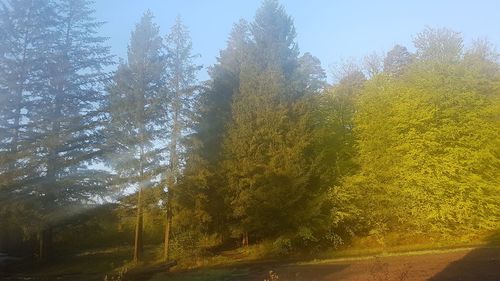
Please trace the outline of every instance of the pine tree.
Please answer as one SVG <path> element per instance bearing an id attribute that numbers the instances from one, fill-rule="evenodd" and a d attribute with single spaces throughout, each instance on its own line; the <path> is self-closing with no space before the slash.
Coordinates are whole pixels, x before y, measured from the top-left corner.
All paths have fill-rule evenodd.
<path id="1" fill-rule="evenodd" d="M 23 170 L 26 175 L 16 180 L 16 185 L 23 188 L 22 194 L 33 212 L 38 216 L 29 228 L 39 230 L 39 257 L 43 259 L 49 256 L 52 227 L 79 207 L 91 203 L 103 190 L 106 173 L 90 169 L 88 165 L 95 161 L 102 150 L 99 141 L 102 126 L 103 84 L 109 76 L 102 69 L 112 63 L 108 48 L 104 45 L 106 38 L 97 36 L 97 29 L 102 25 L 92 17 L 93 11 L 88 1 L 62 1 L 16 1 L 11 3 L 12 11 L 10 28 L 13 33 L 19 28 L 21 41 L 15 40 L 9 42 L 20 43 L 21 49 L 11 45 L 8 50 L 22 53 L 21 61 L 14 55 L 6 57 L 19 66 L 17 74 L 9 79 L 11 89 L 16 93 L 16 106 L 11 107 L 17 112 L 14 116 L 14 143 L 18 143 L 22 134 L 22 145 L 12 149 L 23 151 L 13 163 L 23 163 Z M 19 117 L 20 111 L 24 116 Z"/>
<path id="2" fill-rule="evenodd" d="M 232 29 L 226 48 L 220 52 L 217 64 L 209 69 L 210 79 L 200 96 L 198 105 L 196 109 L 198 113 L 193 134 L 189 135 L 185 169 L 181 178 L 176 201 L 179 205 L 177 225 L 183 224 L 185 229 L 196 226 L 192 231 L 202 234 L 217 234 L 223 243 L 229 236 L 229 223 L 231 214 L 227 201 L 227 185 L 221 168 L 222 154 L 222 145 L 231 116 L 231 105 L 233 97 L 238 91 L 240 70 L 249 42 L 249 33 L 248 24 L 241 19 Z"/>
<path id="3" fill-rule="evenodd" d="M 298 238 L 303 242 L 313 238 L 314 226 L 303 221 L 314 221 L 313 217 L 322 215 L 320 199 L 321 192 L 313 168 L 315 155 L 310 153 L 314 126 L 311 118 L 310 97 L 318 92 L 322 71 L 317 71 L 318 67 L 313 67 L 315 60 L 307 57 L 300 61 L 292 20 L 277 1 L 265 1 L 256 14 L 255 21 L 251 26 L 252 39 L 239 76 L 239 91 L 233 97 L 231 122 L 224 143 L 224 164 L 225 174 L 228 179 L 228 190 L 234 217 L 238 222 L 235 226 L 243 235 L 243 244 L 248 244 L 249 232 L 257 236 Z"/>
<path id="4" fill-rule="evenodd" d="M 197 66 L 193 61 L 196 56 L 192 54 L 192 43 L 187 28 L 182 22 L 179 16 L 167 37 L 165 41 L 166 53 L 166 62 L 167 78 L 166 88 L 170 96 L 168 109 L 169 125 L 169 169 L 166 177 L 168 190 L 167 199 L 167 219 L 165 228 L 164 251 L 164 259 L 168 261 L 169 255 L 170 239 L 173 211 L 174 191 L 178 181 L 184 161 L 183 153 L 186 149 L 183 145 L 186 134 L 190 132 L 193 126 L 196 97 L 198 90 L 196 75 L 201 66 Z"/>
<path id="5" fill-rule="evenodd" d="M 408 51 L 406 47 L 399 45 L 395 45 L 387 54 L 384 60 L 384 72 L 391 75 L 396 76 L 402 74 L 403 70 L 410 64 L 412 59 L 412 55 Z"/>
<path id="6" fill-rule="evenodd" d="M 155 184 L 155 177 L 161 173 L 160 161 L 162 154 L 158 145 L 165 132 L 166 115 L 165 108 L 168 97 L 163 90 L 165 82 L 165 63 L 163 53 L 162 39 L 159 34 L 159 27 L 153 23 L 153 15 L 148 10 L 132 32 L 128 52 L 128 60 L 120 64 L 109 89 L 110 105 L 109 144 L 113 151 L 108 157 L 111 165 L 117 173 L 126 188 L 136 187 L 137 191 L 136 220 L 134 252 L 134 262 L 142 260 L 143 246 L 143 190 Z"/>
<path id="7" fill-rule="evenodd" d="M 33 136 L 29 124 L 31 120 L 29 110 L 35 105 L 31 98 L 35 92 L 41 89 L 43 84 L 42 72 L 47 68 L 43 58 L 50 46 L 47 41 L 54 37 L 48 28 L 54 25 L 47 17 L 53 17 L 51 8 L 46 1 L 10 1 L 2 4 L 0 12 L 1 37 L 0 44 L 0 179 L 3 196 L 14 196 L 13 191 L 19 192 L 22 187 L 24 181 L 28 181 L 34 177 L 32 162 L 29 158 L 34 153 L 31 145 Z M 6 198 L 3 206 L 9 205 Z"/>

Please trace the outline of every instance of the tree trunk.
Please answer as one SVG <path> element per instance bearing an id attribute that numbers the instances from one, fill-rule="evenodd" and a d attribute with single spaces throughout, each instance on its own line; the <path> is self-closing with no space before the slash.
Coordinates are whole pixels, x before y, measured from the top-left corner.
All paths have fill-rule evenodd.
<path id="1" fill-rule="evenodd" d="M 39 247 L 38 259 L 43 262 L 49 260 L 50 258 L 52 245 L 52 231 L 51 227 L 47 227 L 41 230 L 40 230 L 38 235 Z"/>
<path id="2" fill-rule="evenodd" d="M 139 162 L 139 175 L 140 177 L 137 204 L 136 223 L 134 246 L 134 255 L 133 260 L 135 264 L 141 261 L 143 257 L 143 207 L 142 198 L 144 175 L 144 167 L 143 163 L 144 159 L 144 133 L 145 129 L 144 126 L 141 126 L 141 140 Z"/>
<path id="3" fill-rule="evenodd" d="M 170 174 L 168 180 L 167 186 L 168 190 L 167 199 L 167 209 L 165 229 L 164 244 L 164 260 L 168 261 L 170 253 L 169 249 L 170 245 L 170 237 L 171 233 L 173 212 L 172 205 L 174 193 L 173 188 L 176 183 L 177 185 L 177 177 L 179 173 L 179 166 L 178 164 L 179 160 L 177 155 L 178 151 L 177 143 L 180 136 L 180 131 L 179 116 L 181 108 L 180 100 L 179 87 L 179 82 L 177 81 L 176 95 L 174 102 L 174 111 L 172 133 L 170 147 Z"/>
<path id="4" fill-rule="evenodd" d="M 168 181 L 167 206 L 166 221 L 165 225 L 164 244 L 164 252 L 163 259 L 167 262 L 170 258 L 170 250 L 169 252 L 170 244 L 171 233 L 172 223 L 172 216 L 173 218 L 172 209 L 172 205 L 173 189 L 172 187 L 174 184 L 175 179 L 172 176 Z"/>
<path id="5" fill-rule="evenodd" d="M 247 247 L 249 245 L 248 232 L 244 232 L 242 235 L 242 245 L 243 247 Z"/>
<path id="6" fill-rule="evenodd" d="M 10 172 L 15 173 L 16 165 L 16 161 L 13 160 L 17 157 L 18 148 L 19 144 L 20 134 L 21 111 L 23 107 L 23 94 L 25 87 L 25 85 L 29 72 L 26 71 L 26 60 L 28 44 L 28 30 L 24 34 L 23 52 L 22 59 L 22 65 L 21 67 L 19 84 L 17 89 L 15 98 L 16 102 L 15 107 L 16 105 L 15 111 L 13 129 L 13 136 L 11 146 L 11 152 L 14 159 L 10 159 L 11 163 Z"/>
<path id="7" fill-rule="evenodd" d="M 142 194 L 142 187 L 143 186 L 139 187 L 138 198 L 137 206 L 136 223 L 135 233 L 134 248 L 134 254 L 133 261 L 136 263 L 142 260 L 143 254 L 143 217 Z"/>
<path id="8" fill-rule="evenodd" d="M 0 224 L 1 229 L 0 232 L 0 252 L 5 253 L 10 253 L 9 244 L 10 244 L 9 233 L 10 229 L 8 228 L 6 224 Z"/>
<path id="9" fill-rule="evenodd" d="M 170 245 L 170 238 L 171 230 L 172 216 L 170 204 L 170 202 L 166 204 L 168 204 L 167 211 L 167 218 L 165 226 L 164 243 L 164 254 L 163 258 L 165 261 L 169 261 L 170 257 L 170 253 L 169 249 Z"/>

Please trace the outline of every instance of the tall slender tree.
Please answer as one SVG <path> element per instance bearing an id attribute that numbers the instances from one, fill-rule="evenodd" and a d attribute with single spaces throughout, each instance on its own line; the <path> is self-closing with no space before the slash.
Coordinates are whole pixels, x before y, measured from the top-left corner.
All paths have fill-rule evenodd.
<path id="1" fill-rule="evenodd" d="M 163 52 L 162 38 L 159 34 L 159 28 L 153 21 L 153 14 L 148 11 L 144 15 L 131 34 L 127 61 L 121 63 L 109 88 L 110 100 L 110 112 L 109 143 L 114 151 L 109 157 L 110 162 L 127 188 L 135 187 L 137 191 L 136 220 L 134 247 L 134 262 L 142 260 L 143 250 L 143 189 L 153 184 L 156 176 L 161 172 L 160 165 L 161 154 L 157 143 L 164 132 L 162 128 L 166 121 L 166 115 L 164 111 L 167 100 L 167 94 L 163 91 L 165 80 L 165 63 Z"/>
<path id="2" fill-rule="evenodd" d="M 184 159 L 183 155 L 186 150 L 183 145 L 185 136 L 193 128 L 194 112 L 197 92 L 198 93 L 196 76 L 197 72 L 201 67 L 193 63 L 196 56 L 192 52 L 192 44 L 190 36 L 186 26 L 183 24 L 179 15 L 175 22 L 165 40 L 166 54 L 166 63 L 167 77 L 166 90 L 170 95 L 168 110 L 169 122 L 169 166 L 167 176 L 167 214 L 164 241 L 164 259 L 168 261 L 169 257 L 170 238 L 173 212 L 173 203 L 176 186 L 184 163 Z"/>

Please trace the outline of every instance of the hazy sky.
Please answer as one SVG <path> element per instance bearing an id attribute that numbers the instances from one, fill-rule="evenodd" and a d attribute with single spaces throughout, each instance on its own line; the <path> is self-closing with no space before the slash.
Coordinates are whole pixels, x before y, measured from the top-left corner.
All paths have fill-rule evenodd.
<path id="1" fill-rule="evenodd" d="M 500 0 L 416 0 L 410 1 L 398 0 L 358 1 L 310 0 L 306 1 L 292 0 L 281 0 L 287 11 L 293 17 L 297 33 L 297 39 L 301 52 L 309 52 L 318 57 L 327 71 L 332 64 L 342 59 L 359 58 L 374 51 L 387 51 L 395 44 L 403 44 L 411 49 L 411 38 L 427 25 L 433 27 L 447 27 L 461 32 L 467 42 L 476 37 L 487 38 L 500 48 Z M 161 27 L 162 36 L 168 32 L 177 15 L 180 14 L 184 22 L 189 28 L 193 42 L 194 52 L 200 54 L 199 63 L 206 67 L 214 63 L 220 49 L 225 47 L 227 37 L 233 24 L 241 18 L 251 21 L 261 1 L 256 0 L 96 0 L 97 19 L 107 22 L 102 29 L 102 35 L 109 36 L 113 54 L 125 58 L 130 33 L 144 12 L 149 8 L 154 14 L 156 23 Z M 202 80 L 208 78 L 205 69 L 199 75 Z"/>

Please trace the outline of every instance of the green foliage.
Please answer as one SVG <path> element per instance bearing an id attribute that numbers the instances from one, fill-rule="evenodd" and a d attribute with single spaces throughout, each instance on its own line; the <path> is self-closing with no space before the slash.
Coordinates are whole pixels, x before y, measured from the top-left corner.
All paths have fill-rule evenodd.
<path id="1" fill-rule="evenodd" d="M 499 171 L 498 146 L 498 122 L 494 116 L 498 114 L 498 64 L 481 57 L 455 60 L 463 55 L 456 53 L 460 40 L 453 36 L 437 39 L 433 35 L 441 35 L 441 31 L 428 30 L 418 39 L 422 54 L 439 53 L 430 61 L 426 55 L 409 67 L 402 77 L 395 79 L 382 74 L 367 83 L 358 101 L 355 120 L 360 172 L 346 180 L 345 188 L 354 190 L 359 196 L 358 204 L 373 233 L 382 233 L 396 229 L 413 231 L 443 233 L 473 231 L 498 228 L 498 193 L 500 186 L 496 175 Z M 434 47 L 437 43 L 424 40 L 448 40 L 457 48 L 445 48 L 437 52 Z M 479 87 L 477 80 L 485 81 Z M 448 42 L 441 42 L 446 47 Z"/>
<path id="2" fill-rule="evenodd" d="M 178 17 L 170 32 L 167 36 L 165 42 L 167 77 L 165 91 L 169 92 L 169 102 L 167 107 L 168 125 L 169 129 L 167 131 L 168 137 L 169 171 L 166 177 L 170 194 L 178 181 L 185 158 L 185 154 L 183 153 L 186 149 L 188 135 L 194 126 L 193 123 L 197 114 L 194 109 L 198 99 L 198 86 L 196 76 L 201 67 L 195 64 L 194 60 L 197 56 L 192 54 L 192 43 L 187 28 Z"/>
<path id="3" fill-rule="evenodd" d="M 406 47 L 399 45 L 395 45 L 387 54 L 384 60 L 384 72 L 390 75 L 400 75 L 404 70 L 412 61 L 412 56 L 409 52 Z"/>
<path id="4" fill-rule="evenodd" d="M 225 199 L 225 181 L 221 169 L 221 153 L 223 140 L 231 114 L 231 105 L 232 97 L 239 87 L 239 78 L 241 63 L 244 58 L 249 40 L 248 36 L 248 23 L 241 21 L 235 24 L 228 40 L 228 47 L 221 52 L 217 63 L 210 70 L 211 79 L 200 96 L 198 105 L 196 109 L 198 114 L 194 133 L 187 138 L 188 152 L 186 156 L 186 165 L 177 192 L 176 201 L 179 205 L 179 209 L 175 219 L 177 220 L 176 225 L 185 226 L 196 226 L 201 233 L 217 233 L 226 239 L 228 235 L 228 226 L 229 218 L 228 205 Z"/>
<path id="5" fill-rule="evenodd" d="M 234 96 L 232 106 L 232 117 L 224 143 L 224 157 L 223 166 L 227 183 L 228 198 L 232 212 L 232 216 L 236 219 L 235 230 L 244 232 L 249 231 L 257 237 L 279 237 L 283 235 L 294 237 L 300 228 L 305 228 L 315 231 L 321 229 L 321 220 L 325 217 L 322 197 L 324 190 L 318 181 L 319 177 L 314 168 L 316 156 L 313 149 L 313 139 L 315 127 L 312 116 L 312 100 L 311 95 L 317 92 L 321 86 L 322 72 L 314 58 L 308 55 L 299 60 L 297 47 L 294 41 L 295 32 L 290 18 L 275 1 L 266 1 L 257 13 L 251 30 L 254 40 L 250 42 L 249 52 L 241 68 L 239 79 L 239 91 Z"/>
<path id="6" fill-rule="evenodd" d="M 101 25 L 93 16 L 93 11 L 88 1 L 53 0 L 49 1 L 4 1 L 0 9 L 2 37 L 0 44 L 0 87 L 1 91 L 0 122 L 0 156 L 1 206 L 0 215 L 15 214 L 16 219 L 9 218 L 7 222 L 22 227 L 27 234 L 32 235 L 36 232 L 49 233 L 53 226 L 62 223 L 70 216 L 75 214 L 106 194 L 106 185 L 109 179 L 108 172 L 87 168 L 92 164 L 98 162 L 103 150 L 101 141 L 103 130 L 105 95 L 102 88 L 109 76 L 102 68 L 112 65 L 112 58 L 109 54 L 109 48 L 105 46 L 106 38 L 98 36 L 97 31 Z M 45 240 L 44 235 L 39 235 L 41 242 Z"/>
<path id="7" fill-rule="evenodd" d="M 165 62 L 163 56 L 163 43 L 159 33 L 159 28 L 153 21 L 153 16 L 151 12 L 146 12 L 132 33 L 128 50 L 128 58 L 126 62 L 121 62 L 108 89 L 109 97 L 109 114 L 110 118 L 107 128 L 108 153 L 107 160 L 116 173 L 116 180 L 114 184 L 123 192 L 134 188 L 138 192 L 136 208 L 136 221 L 134 261 L 141 260 L 143 249 L 143 229 L 145 202 L 143 195 L 145 189 L 154 187 L 159 184 L 158 177 L 162 171 L 161 161 L 164 155 L 163 148 L 159 145 L 167 129 L 165 110 L 168 102 L 168 97 L 164 91 L 165 81 Z M 157 197 L 155 203 L 159 202 Z"/>
<path id="8" fill-rule="evenodd" d="M 414 37 L 413 42 L 416 49 L 416 55 L 419 60 L 427 61 L 454 62 L 458 61 L 462 55 L 463 47 L 463 39 L 460 34 L 461 33 L 445 28 L 434 28 L 426 27 L 423 31 L 419 33 Z"/>
<path id="9" fill-rule="evenodd" d="M 128 60 L 120 64 L 113 79 L 113 83 L 108 87 L 109 99 L 110 122 L 107 128 L 108 136 L 109 154 L 107 158 L 120 177 L 126 179 L 127 186 L 139 183 L 146 187 L 150 179 L 158 173 L 158 165 L 161 155 L 154 143 L 159 137 L 164 127 L 160 126 L 165 120 L 165 115 L 162 111 L 167 101 L 167 97 L 162 90 L 164 84 L 165 64 L 162 58 L 162 40 L 159 34 L 159 28 L 153 22 L 153 17 L 151 13 L 146 13 L 132 33 L 128 53 Z"/>
<path id="10" fill-rule="evenodd" d="M 75 239 L 81 247 L 97 247 L 99 243 L 118 246 L 129 242 L 136 228 L 136 257 L 143 243 L 158 244 L 163 240 L 170 244 L 164 256 L 182 259 L 202 260 L 215 247 L 235 246 L 239 241 L 263 244 L 239 250 L 251 256 L 252 251 L 288 255 L 299 249 L 315 251 L 325 246 L 340 248 L 358 236 L 379 246 L 396 241 L 402 244 L 417 237 L 474 237 L 500 227 L 500 130 L 500 56 L 487 41 L 477 41 L 467 50 L 459 33 L 451 30 L 427 28 L 414 37 L 415 54 L 397 44 L 383 59 L 375 54 L 366 59 L 367 72 L 352 64 L 344 66 L 334 85 L 327 85 L 320 60 L 299 50 L 292 18 L 276 0 L 264 0 L 251 23 L 240 20 L 232 29 L 226 47 L 209 70 L 210 79 L 201 87 L 196 78 L 200 66 L 196 65 L 188 30 L 179 17 L 167 36 L 162 38 L 150 12 L 146 12 L 132 33 L 126 60 L 122 61 L 111 79 L 104 69 L 113 63 L 105 39 L 96 34 L 101 24 L 94 19 L 90 0 L 8 0 L 0 6 L 0 110 L 0 238 L 23 233 L 26 239 L 39 232 L 39 242 L 46 245 L 54 228 L 54 242 L 66 250 Z M 214 278 L 226 278 L 227 272 L 214 272 Z M 110 199 L 118 206 L 97 206 Z M 142 239 L 143 228 L 149 235 Z"/>

